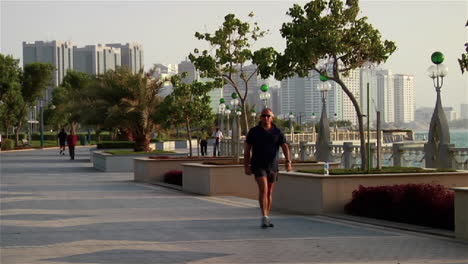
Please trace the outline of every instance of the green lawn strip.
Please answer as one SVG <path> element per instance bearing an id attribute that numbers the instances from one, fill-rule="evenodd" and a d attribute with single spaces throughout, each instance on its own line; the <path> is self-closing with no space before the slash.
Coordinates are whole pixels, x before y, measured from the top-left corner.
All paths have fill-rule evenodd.
<path id="1" fill-rule="evenodd" d="M 109 150 L 104 152 L 109 154 L 116 155 L 123 155 L 142 154 L 173 154 L 177 152 L 172 151 L 156 150 L 149 152 L 142 151 L 138 152 L 136 152 L 132 150 Z"/>
<path id="2" fill-rule="evenodd" d="M 380 170 L 376 169 L 372 169 L 369 173 L 365 169 L 364 171 L 358 168 L 348 169 L 339 168 L 335 169 L 330 169 L 329 174 L 332 175 L 338 175 L 361 174 L 374 174 L 397 173 L 407 173 L 440 172 L 455 172 L 455 169 L 427 169 L 415 167 L 384 167 Z M 316 169 L 314 170 L 297 170 L 297 172 L 317 174 L 324 174 L 324 169 Z"/>

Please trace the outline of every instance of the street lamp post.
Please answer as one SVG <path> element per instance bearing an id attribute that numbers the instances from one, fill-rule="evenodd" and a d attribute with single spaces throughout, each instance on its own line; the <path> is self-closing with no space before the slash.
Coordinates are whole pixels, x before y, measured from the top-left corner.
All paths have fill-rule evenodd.
<path id="1" fill-rule="evenodd" d="M 254 127 L 256 122 L 255 123 L 256 119 L 256 113 L 255 109 L 252 108 L 251 113 L 252 123 L 253 123 L 252 127 Z"/>
<path id="2" fill-rule="evenodd" d="M 240 123 L 240 117 L 242 114 L 242 109 L 239 107 L 237 107 L 236 114 L 237 118 L 236 119 L 236 152 L 235 150 L 236 156 L 236 160 L 238 164 L 240 160 L 240 139 L 240 130 L 241 132 Z"/>
<path id="3" fill-rule="evenodd" d="M 224 98 L 220 98 L 220 103 L 218 108 L 219 118 L 219 123 L 220 131 L 224 131 L 224 112 L 226 108 L 225 101 L 225 99 Z"/>
<path id="4" fill-rule="evenodd" d="M 232 143 L 231 145 L 233 152 L 232 152 L 234 156 L 238 157 L 240 155 L 237 151 L 237 146 L 239 139 L 239 134 L 238 119 L 238 115 L 236 119 L 233 118 L 232 131 L 232 135 L 231 139 Z M 237 108 L 239 104 L 238 94 L 236 93 L 232 93 L 231 98 L 232 96 L 231 105 L 233 110 L 235 115 L 237 115 Z"/>
<path id="5" fill-rule="evenodd" d="M 316 113 L 314 112 L 313 111 L 311 119 L 312 121 L 312 132 L 314 135 L 315 131 L 315 127 Z"/>
<path id="6" fill-rule="evenodd" d="M 41 98 L 40 103 L 41 101 L 40 110 L 40 148 L 43 148 L 44 146 L 44 115 L 43 111 L 44 107 L 42 104 L 42 102 L 47 102 L 46 100 L 42 100 Z M 51 104 L 50 109 L 55 109 L 55 106 Z"/>
<path id="7" fill-rule="evenodd" d="M 294 119 L 294 115 L 293 112 L 290 112 L 288 117 L 289 119 L 289 128 L 291 136 L 291 142 L 293 142 L 293 129 L 292 120 Z"/>
<path id="8" fill-rule="evenodd" d="M 229 119 L 231 113 L 230 106 L 228 105 L 225 106 L 224 114 L 226 115 L 227 119 L 226 126 L 226 130 L 225 132 L 226 136 L 229 136 L 229 132 L 230 128 Z"/>
<path id="9" fill-rule="evenodd" d="M 429 128 L 428 141 L 424 146 L 426 158 L 425 159 L 427 168 L 450 168 L 448 150 L 450 142 L 450 136 L 448 124 L 442 105 L 440 92 L 443 85 L 444 78 L 448 73 L 448 67 L 442 63 L 444 60 L 444 55 L 440 52 L 434 52 L 431 57 L 431 61 L 435 64 L 429 67 L 427 71 L 428 76 L 433 79 L 433 83 L 437 94 L 436 104 Z"/>
<path id="10" fill-rule="evenodd" d="M 321 161 L 328 162 L 330 159 L 330 151 L 329 147 L 330 135 L 329 122 L 327 117 L 326 102 L 327 92 L 331 89 L 331 85 L 328 81 L 328 77 L 321 75 L 320 76 L 321 83 L 318 85 L 318 89 L 321 93 L 322 103 L 322 111 L 318 133 L 318 138 L 316 146 L 316 151 L 315 155 L 317 161 Z"/>
<path id="11" fill-rule="evenodd" d="M 269 90 L 269 88 L 267 84 L 262 84 L 260 88 L 260 94 L 259 96 L 262 101 L 263 101 L 264 107 L 264 108 L 268 108 L 267 103 L 271 96 L 272 95 L 268 92 Z"/>

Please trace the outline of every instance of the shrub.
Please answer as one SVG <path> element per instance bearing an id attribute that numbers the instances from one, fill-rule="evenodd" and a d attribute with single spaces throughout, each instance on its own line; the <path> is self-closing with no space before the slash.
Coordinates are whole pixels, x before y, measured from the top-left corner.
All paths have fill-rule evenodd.
<path id="1" fill-rule="evenodd" d="M 345 206 L 345 212 L 349 214 L 401 222 L 411 224 L 454 230 L 454 193 L 443 185 L 421 184 L 406 184 L 404 185 L 383 186 L 371 187 L 364 187 L 360 185 L 358 190 L 353 191 L 352 201 Z"/>
<path id="2" fill-rule="evenodd" d="M 15 145 L 15 141 L 12 139 L 4 138 L 3 140 L 2 138 L 1 150 L 10 150 L 14 149 Z"/>
<path id="3" fill-rule="evenodd" d="M 135 145 L 135 143 L 130 141 L 104 141 L 98 144 L 97 143 L 97 148 L 100 149 L 129 149 L 127 148 L 133 149 Z"/>
<path id="4" fill-rule="evenodd" d="M 177 186 L 182 186 L 182 171 L 178 170 L 171 170 L 164 174 L 164 182 L 170 184 L 179 185 Z"/>

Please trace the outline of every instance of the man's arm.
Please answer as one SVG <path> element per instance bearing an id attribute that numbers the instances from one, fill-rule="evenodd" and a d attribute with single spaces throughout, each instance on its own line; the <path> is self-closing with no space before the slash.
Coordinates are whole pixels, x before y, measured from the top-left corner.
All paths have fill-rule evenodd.
<path id="1" fill-rule="evenodd" d="M 247 143 L 245 143 L 244 156 L 244 168 L 245 174 L 250 175 L 251 175 L 252 171 L 251 173 L 250 165 L 251 145 Z"/>
<path id="2" fill-rule="evenodd" d="M 292 161 L 290 155 L 289 147 L 287 143 L 283 143 L 281 146 L 284 156 L 286 161 L 285 162 L 286 171 L 292 171 Z"/>

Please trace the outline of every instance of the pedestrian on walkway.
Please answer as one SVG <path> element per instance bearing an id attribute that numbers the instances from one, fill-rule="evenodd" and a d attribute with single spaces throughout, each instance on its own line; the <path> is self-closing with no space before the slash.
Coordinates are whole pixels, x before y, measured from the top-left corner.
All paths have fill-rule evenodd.
<path id="1" fill-rule="evenodd" d="M 202 128 L 199 133 L 199 137 L 198 137 L 201 150 L 201 155 L 203 156 L 207 155 L 207 141 L 208 135 L 205 130 L 206 129 Z"/>
<path id="2" fill-rule="evenodd" d="M 77 143 L 78 137 L 79 136 L 75 135 L 75 131 L 72 129 L 71 128 L 70 133 L 67 137 L 67 141 L 69 150 L 70 159 L 73 160 L 74 160 L 75 156 L 75 147 Z"/>
<path id="3" fill-rule="evenodd" d="M 261 228 L 275 227 L 269 218 L 269 214 L 272 206 L 272 195 L 275 183 L 278 181 L 278 175 L 279 147 L 281 147 L 286 161 L 286 170 L 291 172 L 292 168 L 289 149 L 284 135 L 280 129 L 273 123 L 273 113 L 271 109 L 265 108 L 261 113 L 261 119 L 260 123 L 249 131 L 246 140 L 244 154 L 244 168 L 245 174 L 249 175 L 254 174 L 258 186 L 259 194 L 258 199 L 262 214 L 261 223 Z"/>
<path id="4" fill-rule="evenodd" d="M 63 128 L 62 128 L 60 133 L 58 134 L 60 153 L 58 154 L 62 155 L 65 155 L 65 151 L 66 145 L 67 134 Z"/>
<path id="5" fill-rule="evenodd" d="M 213 154 L 213 156 L 220 156 L 220 152 L 219 147 L 220 142 L 223 138 L 223 134 L 219 129 L 218 127 L 217 127 L 212 136 L 215 140 Z"/>

